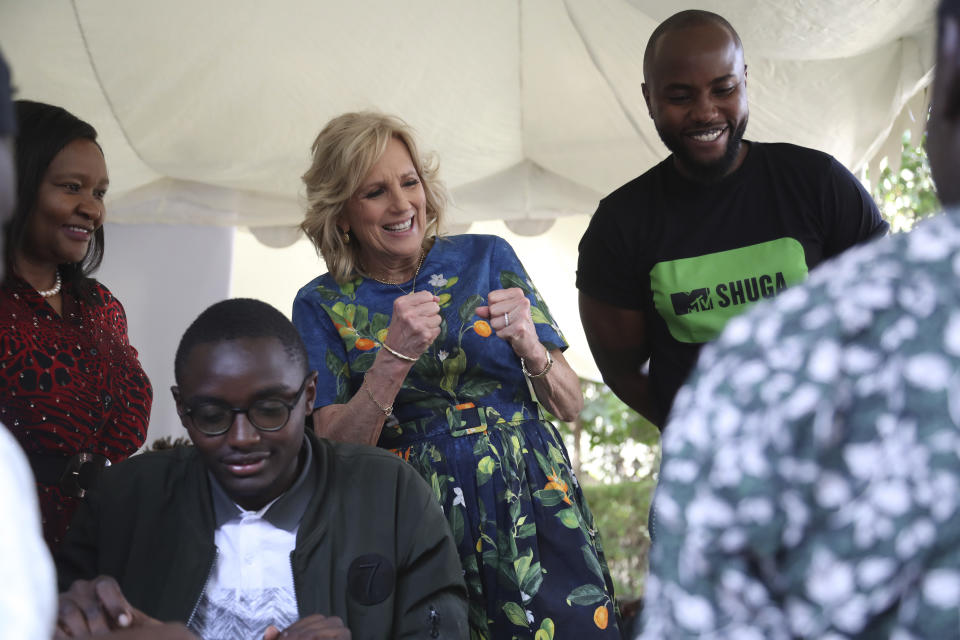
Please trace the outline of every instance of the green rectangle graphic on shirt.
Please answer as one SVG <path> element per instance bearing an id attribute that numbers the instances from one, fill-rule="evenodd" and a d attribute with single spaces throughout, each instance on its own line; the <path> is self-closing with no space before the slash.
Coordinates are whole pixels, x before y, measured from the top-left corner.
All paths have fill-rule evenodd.
<path id="1" fill-rule="evenodd" d="M 792 238 L 782 238 L 750 246 L 696 257 L 656 263 L 650 273 L 655 308 L 664 319 L 674 339 L 687 343 L 702 343 L 714 339 L 722 330 L 729 319 L 745 310 L 756 301 L 774 296 L 788 286 L 802 281 L 807 275 L 805 256 L 801 243 Z"/>

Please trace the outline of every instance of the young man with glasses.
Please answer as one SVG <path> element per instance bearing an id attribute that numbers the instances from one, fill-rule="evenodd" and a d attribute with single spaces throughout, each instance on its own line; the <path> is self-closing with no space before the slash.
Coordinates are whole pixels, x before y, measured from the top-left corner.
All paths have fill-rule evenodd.
<path id="1" fill-rule="evenodd" d="M 109 470 L 76 519 L 58 557 L 60 584 L 71 589 L 61 596 L 60 627 L 68 637 L 81 637 L 99 627 L 113 628 L 151 623 L 153 619 L 181 621 L 203 638 L 244 638 L 307 637 L 417 637 L 462 638 L 466 632 L 465 588 L 454 543 L 430 488 L 402 460 L 373 448 L 325 441 L 303 429 L 316 393 L 316 372 L 308 371 L 306 351 L 293 325 L 277 310 L 256 300 L 228 300 L 209 307 L 187 330 L 176 353 L 174 400 L 194 446 L 138 456 Z"/>

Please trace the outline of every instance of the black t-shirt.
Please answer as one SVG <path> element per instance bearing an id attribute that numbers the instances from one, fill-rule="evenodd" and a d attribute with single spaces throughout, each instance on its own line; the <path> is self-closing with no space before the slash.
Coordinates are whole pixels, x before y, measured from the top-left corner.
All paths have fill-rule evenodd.
<path id="1" fill-rule="evenodd" d="M 772 297 L 785 287 L 805 279 L 809 269 L 860 241 L 886 233 L 887 227 L 871 197 L 849 171 L 828 154 L 788 144 L 751 143 L 742 167 L 716 184 L 702 185 L 679 175 L 670 157 L 602 200 L 580 243 L 576 286 L 591 297 L 620 308 L 640 310 L 645 313 L 650 361 L 650 382 L 661 426 L 675 395 L 695 363 L 701 345 L 717 336 L 728 319 L 759 299 Z"/>

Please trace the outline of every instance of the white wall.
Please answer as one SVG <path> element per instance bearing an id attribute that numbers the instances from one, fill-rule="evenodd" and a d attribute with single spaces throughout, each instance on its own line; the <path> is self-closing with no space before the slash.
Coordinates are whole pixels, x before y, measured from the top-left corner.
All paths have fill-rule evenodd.
<path id="1" fill-rule="evenodd" d="M 130 340 L 139 352 L 141 362 L 153 385 L 154 399 L 147 442 L 167 435 L 178 436 L 186 434 L 179 422 L 169 389 L 174 384 L 173 365 L 175 350 L 186 327 L 207 306 L 228 296 L 234 232 L 233 228 L 161 225 L 124 225 L 108 223 L 105 227 L 106 243 L 104 262 L 96 276 L 123 304 L 127 313 Z"/>
<path id="2" fill-rule="evenodd" d="M 274 306 L 290 318 L 294 297 L 300 288 L 315 277 L 327 271 L 324 262 L 316 253 L 311 243 L 302 234 L 293 245 L 280 249 L 268 247 L 255 238 L 247 228 L 237 229 L 235 236 L 230 291 L 232 297 L 248 297 L 260 299 Z"/>

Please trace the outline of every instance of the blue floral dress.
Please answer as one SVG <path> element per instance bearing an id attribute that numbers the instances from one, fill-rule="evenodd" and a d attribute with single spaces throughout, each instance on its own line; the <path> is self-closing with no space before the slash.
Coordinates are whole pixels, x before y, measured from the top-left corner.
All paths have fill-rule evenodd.
<path id="1" fill-rule="evenodd" d="M 433 489 L 446 514 L 460 554 L 469 595 L 471 638 L 619 638 L 611 581 L 593 519 L 574 476 L 561 437 L 534 400 L 514 350 L 474 313 L 491 290 L 519 287 L 527 294 L 539 340 L 549 349 L 566 349 L 566 342 L 509 244 L 496 236 L 464 235 L 438 239 L 423 263 L 415 287 L 438 295 L 443 319 L 440 335 L 413 366 L 393 404 L 394 413 L 384 426 L 378 445 L 393 451 L 414 466 Z M 317 406 L 346 402 L 357 392 L 385 337 L 398 287 L 357 276 L 341 286 L 327 273 L 301 288 L 294 303 L 293 320 L 307 345 L 311 368 L 319 371 Z M 400 285 L 409 292 L 413 281 Z"/>

